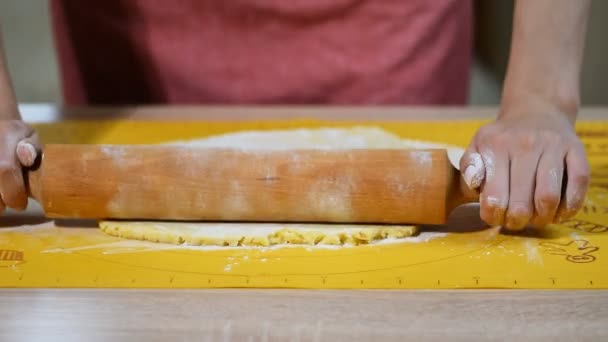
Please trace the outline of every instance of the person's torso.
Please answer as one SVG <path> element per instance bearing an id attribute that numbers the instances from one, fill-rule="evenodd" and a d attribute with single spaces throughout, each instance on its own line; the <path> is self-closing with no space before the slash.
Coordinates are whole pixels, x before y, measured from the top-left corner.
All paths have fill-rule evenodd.
<path id="1" fill-rule="evenodd" d="M 471 6 L 469 0 L 294 0 L 290 1 L 272 0 L 110 0 L 102 1 L 52 0 L 53 17 L 64 85 L 64 96 L 68 104 L 187 103 L 310 103 L 333 104 L 443 104 L 462 103 L 466 100 L 471 48 Z"/>

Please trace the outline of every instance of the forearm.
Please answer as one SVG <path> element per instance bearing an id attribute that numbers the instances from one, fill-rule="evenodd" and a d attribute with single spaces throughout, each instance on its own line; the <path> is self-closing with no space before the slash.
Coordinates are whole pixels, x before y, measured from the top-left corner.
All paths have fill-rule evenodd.
<path id="1" fill-rule="evenodd" d="M 0 35 L 0 120 L 20 119 L 20 115 L 18 110 L 17 103 L 6 61 L 1 34 Z"/>
<path id="2" fill-rule="evenodd" d="M 510 58 L 503 93 L 503 102 L 502 115 L 523 115 L 531 113 L 517 113 L 521 110 L 508 110 L 512 107 L 519 108 L 524 105 L 528 111 L 542 111 L 551 110 L 568 116 L 571 121 L 575 120 L 580 100 L 579 83 L 590 0 L 517 0 L 516 4 Z"/>

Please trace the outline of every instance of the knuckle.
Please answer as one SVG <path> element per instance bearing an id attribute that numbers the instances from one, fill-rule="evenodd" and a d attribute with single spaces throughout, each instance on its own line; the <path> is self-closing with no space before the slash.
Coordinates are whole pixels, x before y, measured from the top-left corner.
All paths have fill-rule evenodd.
<path id="1" fill-rule="evenodd" d="M 509 141 L 509 136 L 505 133 L 500 132 L 502 133 L 493 134 L 489 139 L 488 137 L 488 142 L 491 147 L 496 148 L 501 148 L 507 145 Z"/>
<path id="2" fill-rule="evenodd" d="M 575 135 L 571 138 L 570 143 L 576 151 L 584 152 L 586 150 L 585 147 L 585 146 L 581 140 Z"/>
<path id="3" fill-rule="evenodd" d="M 494 136 L 496 132 L 496 128 L 493 124 L 489 124 L 482 127 L 478 130 L 475 137 L 481 140 L 485 140 L 489 137 L 490 137 Z"/>
<path id="4" fill-rule="evenodd" d="M 517 144 L 516 144 L 518 148 L 528 150 L 532 148 L 536 145 L 537 145 L 538 139 L 536 135 L 534 134 L 525 133 L 520 135 L 517 140 Z"/>
<path id="5" fill-rule="evenodd" d="M 26 131 L 28 126 L 22 121 L 20 120 L 9 120 L 4 122 L 5 131 L 6 130 L 10 132 L 17 133 L 18 133 Z"/>
<path id="6" fill-rule="evenodd" d="M 31 135 L 34 131 L 32 127 L 20 120 L 7 120 L 0 122 L 0 135 L 3 145 L 10 145 L 9 142 L 13 142 L 16 140 L 20 140 L 25 138 Z"/>
<path id="7" fill-rule="evenodd" d="M 562 144 L 563 139 L 564 138 L 559 135 L 553 132 L 544 132 L 540 134 L 540 135 L 544 143 L 550 146 L 558 146 Z"/>

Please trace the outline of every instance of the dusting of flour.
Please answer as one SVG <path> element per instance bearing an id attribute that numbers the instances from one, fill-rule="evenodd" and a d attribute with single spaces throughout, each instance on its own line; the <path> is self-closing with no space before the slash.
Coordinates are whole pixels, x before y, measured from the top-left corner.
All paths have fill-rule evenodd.
<path id="1" fill-rule="evenodd" d="M 451 162 L 456 168 L 465 150 L 461 147 L 433 142 L 408 139 L 403 139 L 396 135 L 377 127 L 357 127 L 348 128 L 333 128 L 251 131 L 231 133 L 194 140 L 172 142 L 168 145 L 215 148 L 236 148 L 246 150 L 283 150 L 306 149 L 329 149 L 333 150 L 348 149 L 446 149 Z"/>

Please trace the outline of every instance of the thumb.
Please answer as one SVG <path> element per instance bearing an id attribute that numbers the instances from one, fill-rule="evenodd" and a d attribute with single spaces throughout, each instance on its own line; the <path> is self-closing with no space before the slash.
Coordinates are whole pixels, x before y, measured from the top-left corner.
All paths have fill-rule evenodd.
<path id="1" fill-rule="evenodd" d="M 472 189 L 478 189 L 481 185 L 485 178 L 485 166 L 482 158 L 480 154 L 474 149 L 470 147 L 464 154 L 460 160 L 460 170 L 464 180 L 468 187 Z"/>
<path id="2" fill-rule="evenodd" d="M 24 167 L 28 167 L 32 166 L 35 162 L 38 155 L 41 150 L 40 144 L 36 132 L 29 137 L 22 140 L 18 142 L 16 149 L 16 154 L 19 161 Z"/>

